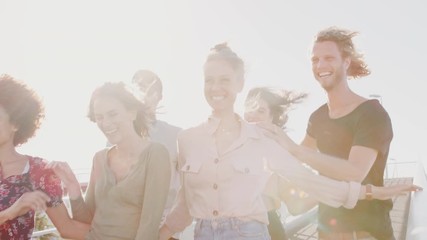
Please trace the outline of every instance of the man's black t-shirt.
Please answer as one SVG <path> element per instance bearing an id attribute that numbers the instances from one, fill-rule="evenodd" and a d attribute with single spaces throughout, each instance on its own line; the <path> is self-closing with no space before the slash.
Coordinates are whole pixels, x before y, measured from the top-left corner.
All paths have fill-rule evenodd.
<path id="1" fill-rule="evenodd" d="M 317 146 L 320 152 L 347 160 L 352 146 L 362 146 L 374 149 L 378 151 L 377 157 L 363 184 L 369 183 L 378 186 L 383 186 L 383 176 L 389 151 L 390 143 L 393 137 L 392 125 L 388 114 L 382 106 L 377 100 L 367 100 L 354 109 L 352 112 L 342 117 L 333 119 L 329 117 L 329 110 L 327 104 L 323 105 L 311 114 L 307 130 L 307 134 L 316 140 Z M 347 232 L 361 230 L 368 231 L 375 237 L 379 239 L 393 239 L 393 233 L 389 213 L 392 207 L 392 201 L 370 200 L 372 201 L 363 200 L 358 202 L 354 209 L 338 208 L 329 207 L 323 204 L 319 204 L 319 232 Z"/>

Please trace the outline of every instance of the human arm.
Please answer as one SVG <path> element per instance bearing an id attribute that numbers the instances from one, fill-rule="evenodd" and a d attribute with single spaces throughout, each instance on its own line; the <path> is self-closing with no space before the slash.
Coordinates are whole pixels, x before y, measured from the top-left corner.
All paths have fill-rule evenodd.
<path id="1" fill-rule="evenodd" d="M 352 146 L 347 160 L 329 155 L 321 153 L 317 150 L 316 140 L 307 134 L 301 144 L 301 145 L 296 144 L 283 130 L 268 124 L 258 124 L 267 131 L 265 135 L 273 139 L 290 152 L 299 160 L 309 165 L 314 169 L 318 171 L 323 175 L 339 180 L 362 182 L 369 172 L 377 157 L 378 151 L 372 148 L 361 146 Z"/>
<path id="2" fill-rule="evenodd" d="M 45 193 L 49 196 L 50 200 L 46 205 L 47 207 L 45 211 L 52 222 L 57 229 L 61 236 L 61 237 L 73 239 L 84 239 L 84 237 L 89 230 L 90 226 L 72 219 L 69 214 L 64 204 L 62 199 L 63 193 L 61 186 L 61 180 L 53 169 L 62 169 L 58 165 L 62 166 L 63 162 L 51 162 L 50 165 L 46 165 L 42 171 L 42 174 L 32 174 L 33 181 L 36 185 L 36 187 Z M 75 177 L 70 170 L 71 175 L 67 177 Z M 65 162 L 65 166 L 69 166 Z"/>
<path id="3" fill-rule="evenodd" d="M 7 221 L 11 219 L 13 219 L 13 215 L 11 214 L 10 210 L 6 209 L 2 211 L 0 211 L 0 225 Z"/>
<path id="4" fill-rule="evenodd" d="M 180 178 L 181 182 L 180 187 L 173 206 L 171 212 L 167 215 L 164 223 L 161 227 L 159 233 L 159 240 L 167 240 L 174 234 L 183 231 L 187 226 L 191 224 L 193 217 L 190 215 L 185 194 L 185 190 L 184 177 L 181 171 L 180 174 Z M 181 141 L 177 141 L 178 149 L 178 169 L 184 166 L 185 162 L 185 156 Z"/>
<path id="5" fill-rule="evenodd" d="M 72 199 L 76 199 L 82 196 L 80 185 L 75 175 L 67 162 L 59 161 L 51 161 L 51 162 L 47 164 L 45 168 L 47 169 L 51 169 L 55 174 L 55 175 L 59 177 L 67 190 L 70 200 Z"/>
<path id="6" fill-rule="evenodd" d="M 170 230 L 168 226 L 164 224 L 165 225 L 162 225 L 159 231 L 159 240 L 167 240 L 171 238 L 171 237 L 176 233 L 171 230 L 171 228 Z"/>
<path id="7" fill-rule="evenodd" d="M 282 179 L 279 185 L 280 189 L 280 193 L 279 193 L 281 200 L 285 202 L 289 212 L 293 215 L 301 214 L 311 209 L 317 205 L 318 201 L 303 191 L 300 190 L 293 186 L 289 181 Z M 389 199 L 398 195 L 405 194 L 409 192 L 415 192 L 423 190 L 422 188 L 416 185 L 410 184 L 403 185 L 396 185 L 392 186 L 384 187 L 371 186 L 372 199 L 385 200 Z M 367 194 L 366 193 L 366 185 L 362 185 L 361 190 L 359 195 L 359 199 L 366 199 Z"/>
<path id="8" fill-rule="evenodd" d="M 352 146 L 347 160 L 329 155 L 321 153 L 308 147 L 295 145 L 295 147 L 290 149 L 291 153 L 301 161 L 309 165 L 323 175 L 340 180 L 361 182 L 365 179 L 373 165 L 378 155 L 378 151 L 374 149 L 362 146 Z M 310 136 L 306 136 L 306 138 L 311 138 Z"/>
<path id="9" fill-rule="evenodd" d="M 161 227 L 159 231 L 159 240 L 167 240 L 171 237 L 176 233 L 181 232 L 188 226 L 190 225 L 193 219 L 189 212 L 186 201 L 184 190 L 184 186 L 181 186 L 176 199 L 175 198 L 175 203 L 170 213 L 166 217 L 165 223 Z"/>
<path id="10" fill-rule="evenodd" d="M 302 204 L 297 201 L 294 206 L 292 202 L 290 204 L 291 208 L 296 207 L 298 208 L 291 210 L 295 213 L 306 210 L 311 204 L 311 206 L 315 205 L 315 199 L 322 202 L 326 204 L 334 207 L 331 203 L 331 201 L 339 199 L 338 196 L 341 195 L 344 188 L 335 188 L 336 196 L 328 196 L 328 192 L 331 188 L 332 182 L 325 186 L 321 186 L 322 184 L 314 182 L 310 184 L 311 181 L 307 179 L 307 182 L 302 184 L 297 180 L 297 186 L 310 194 L 312 198 L 307 202 L 303 201 L 304 205 L 302 207 L 297 205 Z M 405 194 L 409 192 L 415 192 L 424 190 L 419 186 L 411 184 L 400 184 L 402 185 L 384 186 L 374 186 L 372 185 L 371 189 L 372 195 L 371 199 L 387 200 L 399 195 Z M 355 202 L 349 200 L 354 198 L 356 195 L 354 194 L 356 190 L 354 186 L 352 186 L 355 182 L 351 183 L 345 183 L 348 184 L 348 193 L 349 199 L 342 204 L 343 207 L 348 208 L 353 208 L 355 203 Z M 367 185 L 362 185 L 357 193 L 357 200 L 363 200 L 367 199 Z M 325 191 L 326 194 L 321 193 L 319 198 L 319 191 Z M 329 181 L 334 181 L 336 180 L 329 179 Z M 333 191 L 329 193 L 333 195 Z M 319 177 L 323 176 L 317 175 Z"/>
<path id="11" fill-rule="evenodd" d="M 301 146 L 305 146 L 306 147 L 314 150 L 318 150 L 317 146 L 317 142 L 316 139 L 315 139 L 311 137 L 307 134 L 306 134 L 303 140 L 300 144 Z"/>
<path id="12" fill-rule="evenodd" d="M 308 194 L 292 185 L 287 179 L 280 178 L 278 183 L 279 191 L 279 196 L 281 200 L 285 203 L 288 210 L 292 215 L 298 215 L 306 212 L 314 207 L 318 204 L 317 200 L 313 198 Z"/>
<path id="13" fill-rule="evenodd" d="M 96 153 L 93 160 L 92 170 L 90 175 L 90 179 L 88 185 L 85 195 L 85 199 L 83 199 L 80 184 L 74 174 L 67 162 L 54 161 L 48 164 L 46 167 L 52 169 L 56 175 L 60 178 L 68 192 L 68 194 L 70 201 L 73 218 L 81 222 L 89 224 L 91 223 L 95 209 L 94 198 L 94 187 L 100 166 L 101 162 L 101 158 L 99 153 Z"/>
<path id="14" fill-rule="evenodd" d="M 360 183 L 339 181 L 328 178 L 324 176 L 318 175 L 311 170 L 304 166 L 292 155 L 284 149 L 279 146 L 274 146 L 274 142 L 270 142 L 271 148 L 269 152 L 271 155 L 270 167 L 275 173 L 288 180 L 298 188 L 306 192 L 319 201 L 327 205 L 334 207 L 338 207 L 353 208 L 359 199 L 359 194 L 361 190 L 361 186 Z"/>
<path id="15" fill-rule="evenodd" d="M 147 166 L 147 171 L 142 174 L 146 174 L 145 181 L 144 197 L 141 211 L 139 224 L 135 239 L 158 239 L 159 227 L 169 191 L 170 177 L 171 170 L 170 169 L 169 152 L 161 145 L 153 145 L 149 155 L 151 159 L 145 159 L 148 161 Z"/>
<path id="16" fill-rule="evenodd" d="M 31 210 L 45 210 L 47 207 L 47 202 L 51 201 L 51 198 L 47 194 L 39 190 L 34 191 L 25 193 L 8 208 L 0 212 L 0 225 L 9 220 L 13 219 L 22 215 L 26 213 Z"/>
<path id="17" fill-rule="evenodd" d="M 70 198 L 73 219 L 86 223 L 91 224 L 96 208 L 95 203 L 95 188 L 98 177 L 99 179 L 102 163 L 105 158 L 106 150 L 96 153 L 93 159 L 92 170 L 91 170 L 89 182 L 85 193 L 84 200 L 81 194 L 76 197 L 78 198 Z"/>
<path id="18" fill-rule="evenodd" d="M 84 239 L 85 235 L 89 232 L 90 225 L 74 220 L 70 217 L 66 208 L 64 204 L 62 203 L 57 206 L 48 208 L 46 212 L 49 218 L 52 222 L 60 234 L 62 238 L 73 239 Z"/>
<path id="19" fill-rule="evenodd" d="M 282 134 L 281 142 L 283 146 L 289 145 L 288 150 L 300 160 L 308 164 L 322 174 L 335 179 L 341 180 L 362 182 L 372 169 L 382 176 L 384 165 L 388 155 L 390 143 L 393 137 L 392 123 L 388 114 L 382 106 L 376 101 L 367 101 L 361 104 L 351 114 L 339 119 L 331 119 L 328 115 L 329 112 L 326 104 L 311 114 L 307 128 L 307 133 L 300 147 L 291 142 L 283 132 L 277 130 L 277 134 Z"/>
<path id="20" fill-rule="evenodd" d="M 174 234 L 175 233 L 166 226 L 168 225 L 162 225 L 160 229 L 159 230 L 159 240 L 167 240 L 171 238 Z"/>
<path id="21" fill-rule="evenodd" d="M 372 195 L 372 199 L 385 200 L 387 200 L 399 195 L 407 194 L 409 192 L 416 192 L 421 191 L 424 189 L 423 188 L 417 185 L 411 184 L 398 184 L 400 185 L 387 186 L 383 186 L 381 187 L 372 185 L 371 188 Z M 367 185 L 363 185 L 362 188 L 361 194 L 363 195 L 361 199 L 367 199 L 366 191 L 367 187 Z"/>
<path id="22" fill-rule="evenodd" d="M 292 182 L 296 186 L 309 194 L 314 198 L 325 204 L 334 207 L 338 207 L 353 208 L 358 200 L 365 199 L 366 187 L 357 182 L 338 181 L 317 174 L 305 167 L 292 155 L 284 149 L 277 145 L 271 141 L 266 146 L 268 155 L 271 160 L 269 163 L 273 171 Z M 382 200 L 389 199 L 404 192 L 418 190 L 417 186 L 411 185 L 400 185 L 400 187 L 381 187 L 373 188 L 373 192 L 378 191 L 373 194 L 373 198 Z"/>

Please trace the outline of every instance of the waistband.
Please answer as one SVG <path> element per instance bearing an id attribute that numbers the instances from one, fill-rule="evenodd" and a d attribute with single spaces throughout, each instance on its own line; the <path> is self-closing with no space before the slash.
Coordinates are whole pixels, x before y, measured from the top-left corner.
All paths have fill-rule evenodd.
<path id="1" fill-rule="evenodd" d="M 333 233 L 319 233 L 319 240 L 376 240 L 376 238 L 375 238 L 369 233 L 365 231 L 351 231 L 353 232 Z"/>
<path id="2" fill-rule="evenodd" d="M 245 221 L 238 218 L 232 217 L 221 217 L 223 218 L 207 219 L 194 219 L 196 220 L 196 224 L 195 228 L 199 228 L 203 226 L 209 226 L 213 229 L 224 228 L 228 228 L 235 229 L 243 223 L 247 223 L 251 222 L 262 225 L 266 225 L 264 223 L 254 220 Z"/>

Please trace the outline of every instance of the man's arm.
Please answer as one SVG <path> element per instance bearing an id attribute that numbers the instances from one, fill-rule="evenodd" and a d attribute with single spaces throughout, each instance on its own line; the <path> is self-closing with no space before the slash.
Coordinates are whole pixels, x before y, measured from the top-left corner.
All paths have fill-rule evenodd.
<path id="1" fill-rule="evenodd" d="M 350 151 L 348 160 L 321 153 L 318 150 L 316 140 L 307 134 L 300 145 L 296 144 L 283 130 L 272 124 L 257 124 L 266 130 L 265 134 L 279 143 L 283 147 L 286 149 L 299 160 L 305 163 L 322 174 L 331 178 L 339 180 L 348 181 L 362 182 L 369 172 L 376 159 L 378 152 L 377 150 L 371 148 L 360 146 L 353 146 Z"/>
<path id="2" fill-rule="evenodd" d="M 311 137 L 307 134 L 306 134 L 303 140 L 300 144 L 302 146 L 304 146 L 315 150 L 319 149 L 317 147 L 317 141 L 313 138 Z"/>
<path id="3" fill-rule="evenodd" d="M 318 152 L 317 147 L 316 140 L 307 134 L 301 144 L 302 146 L 295 145 L 289 150 L 301 161 L 306 163 L 319 172 L 324 175 L 340 180 L 362 182 L 369 172 L 376 159 L 378 152 L 377 150 L 371 148 L 360 146 L 353 146 L 350 151 L 348 160 L 343 159 Z"/>

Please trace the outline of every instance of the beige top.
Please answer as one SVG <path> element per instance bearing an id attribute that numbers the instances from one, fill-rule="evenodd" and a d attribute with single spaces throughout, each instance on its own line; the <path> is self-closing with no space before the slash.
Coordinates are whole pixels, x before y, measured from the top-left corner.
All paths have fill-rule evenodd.
<path id="1" fill-rule="evenodd" d="M 161 226 L 165 219 L 167 214 L 170 212 L 177 194 L 180 187 L 180 181 L 178 169 L 177 156 L 177 135 L 182 129 L 166 122 L 161 120 L 155 120 L 151 125 L 149 129 L 149 136 L 151 141 L 161 143 L 166 147 L 169 152 L 171 165 L 171 178 L 168 197 L 166 203 L 164 211 L 162 217 Z M 180 239 L 180 233 L 177 233 L 172 236 L 177 239 Z"/>
<path id="2" fill-rule="evenodd" d="M 360 190 L 360 183 L 337 181 L 316 174 L 305 167 L 287 151 L 274 141 L 264 136 L 260 128 L 241 119 L 241 134 L 223 155 L 218 155 L 216 147 L 214 134 L 218 127 L 220 120 L 211 117 L 207 122 L 199 126 L 182 131 L 178 138 L 178 149 L 183 183 L 172 211 L 167 217 L 166 224 L 173 232 L 179 232 L 191 223 L 193 217 L 203 219 L 212 219 L 224 217 L 234 217 L 244 220 L 256 220 L 261 222 L 268 223 L 267 210 L 264 204 L 262 196 L 267 182 L 273 171 L 281 176 L 286 178 L 298 187 L 320 201 L 335 207 L 343 206 L 349 208 L 355 207 Z"/>
<path id="3" fill-rule="evenodd" d="M 169 152 L 171 165 L 171 179 L 169 193 L 164 212 L 163 216 L 165 217 L 168 212 L 170 211 L 175 199 L 180 186 L 179 174 L 177 170 L 177 135 L 182 129 L 160 120 L 155 120 L 157 121 L 153 122 L 149 129 L 149 136 L 151 141 L 160 143 L 166 147 Z"/>
<path id="4" fill-rule="evenodd" d="M 131 169 L 127 176 L 122 180 L 117 183 L 113 171 L 109 168 L 107 156 L 109 149 L 105 149 L 99 152 L 95 155 L 95 159 L 100 160 L 101 164 L 101 168 L 100 175 L 95 184 L 89 183 L 84 202 L 83 199 L 71 201 L 72 206 L 73 218 L 80 221 L 89 222 L 93 218 L 90 231 L 85 239 L 100 239 L 104 240 L 131 239 L 157 240 L 160 222 L 168 194 L 170 178 L 170 170 L 169 153 L 163 145 L 156 143 L 152 143 L 141 153 L 140 160 Z"/>

